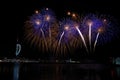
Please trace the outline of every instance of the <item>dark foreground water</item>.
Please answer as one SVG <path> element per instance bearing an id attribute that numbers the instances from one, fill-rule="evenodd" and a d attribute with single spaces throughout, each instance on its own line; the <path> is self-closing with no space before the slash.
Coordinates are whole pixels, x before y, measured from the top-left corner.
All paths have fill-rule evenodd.
<path id="1" fill-rule="evenodd" d="M 59 64 L 55 63 L 57 64 L 50 63 L 52 64 L 30 63 L 2 63 L 4 62 L 0 63 L 0 80 L 120 80 L 120 67 L 118 66 L 114 66 L 107 64 L 71 64 L 69 63 L 70 64 L 65 63 L 67 64 Z"/>

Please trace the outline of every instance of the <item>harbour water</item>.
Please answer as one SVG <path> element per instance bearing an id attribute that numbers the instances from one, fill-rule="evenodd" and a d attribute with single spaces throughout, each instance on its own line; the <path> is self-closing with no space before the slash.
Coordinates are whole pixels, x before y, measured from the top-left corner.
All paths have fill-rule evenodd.
<path id="1" fill-rule="evenodd" d="M 0 80 L 120 80 L 120 66 L 117 66 L 113 65 L 115 66 L 108 64 L 80 64 L 74 63 L 76 64 L 70 63 L 34 63 L 30 62 L 32 63 L 28 63 L 14 62 L 15 63 L 7 62 L 4 62 L 0 63 Z"/>

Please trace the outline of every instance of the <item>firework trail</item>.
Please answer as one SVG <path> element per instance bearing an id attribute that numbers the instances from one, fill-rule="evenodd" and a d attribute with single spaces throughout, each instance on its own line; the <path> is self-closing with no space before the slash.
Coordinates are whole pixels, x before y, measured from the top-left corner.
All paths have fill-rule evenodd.
<path id="1" fill-rule="evenodd" d="M 84 38 L 79 28 L 77 26 L 76 28 L 82 40 L 87 52 L 88 52 L 88 49 Z"/>
<path id="2" fill-rule="evenodd" d="M 49 37 L 50 42 L 49 43 L 51 47 L 51 28 L 49 27 L 51 27 L 49 22 L 50 22 L 51 17 L 49 16 L 51 15 L 47 15 L 46 17 L 45 15 L 45 21 L 47 21 L 46 25 L 47 23 L 48 25 Z"/>
<path id="3" fill-rule="evenodd" d="M 88 23 L 89 29 L 89 41 L 90 51 L 90 53 L 92 48 L 91 45 L 91 34 L 92 26 L 92 22 L 90 22 Z"/>
<path id="4" fill-rule="evenodd" d="M 50 43 L 50 47 L 51 45 L 51 28 L 49 26 L 49 33 Z"/>
<path id="5" fill-rule="evenodd" d="M 61 41 L 65 33 L 64 30 L 60 36 L 59 40 L 58 41 L 57 49 L 56 50 L 56 54 L 58 52 L 58 48 L 59 48 L 61 49 L 62 49 L 62 48 L 59 47 L 62 47 L 60 46 L 61 42 Z M 67 47 L 63 46 L 65 47 L 63 48 L 64 52 L 66 50 L 64 49 L 65 48 Z M 67 29 L 66 27 L 65 29 Z M 63 50 L 61 50 L 59 50 L 61 51 Z"/>
<path id="6" fill-rule="evenodd" d="M 93 53 L 95 50 L 98 39 L 100 33 L 98 31 L 94 44 Z"/>
<path id="7" fill-rule="evenodd" d="M 55 16 L 54 12 L 50 9 L 48 8 L 44 8 L 46 9 L 43 9 L 42 8 L 41 13 L 44 17 L 44 23 L 48 25 L 44 27 L 47 27 L 48 28 L 49 36 L 49 48 L 51 48 L 51 42 L 52 44 L 51 36 L 52 38 L 51 34 L 52 36 L 51 31 L 51 24 L 55 22 Z"/>
<path id="8" fill-rule="evenodd" d="M 63 31 L 60 37 L 58 45 L 60 46 L 62 38 L 64 34 L 64 33 Z"/>
<path id="9" fill-rule="evenodd" d="M 35 22 L 37 26 L 42 26 L 38 28 L 38 32 L 40 30 L 42 34 L 43 39 L 45 43 L 45 46 L 47 46 L 47 42 L 45 38 L 45 34 L 42 28 L 44 27 L 44 23 L 41 23 L 40 20 L 36 20 Z"/>
<path id="10" fill-rule="evenodd" d="M 73 40 L 73 36 L 71 35 L 75 34 L 75 30 L 73 30 L 74 28 L 74 21 L 70 19 L 65 19 L 61 21 L 60 24 L 59 29 L 60 27 L 59 31 L 60 35 L 59 36 L 58 42 L 56 50 L 57 53 L 58 49 L 59 47 L 60 49 L 59 50 L 62 50 L 64 53 L 66 50 L 66 48 L 69 52 L 71 40 Z M 62 45 L 61 43 L 62 40 Z"/>
<path id="11" fill-rule="evenodd" d="M 47 43 L 45 38 L 44 31 L 41 29 L 40 29 L 42 33 L 43 38 L 46 46 L 47 46 Z"/>

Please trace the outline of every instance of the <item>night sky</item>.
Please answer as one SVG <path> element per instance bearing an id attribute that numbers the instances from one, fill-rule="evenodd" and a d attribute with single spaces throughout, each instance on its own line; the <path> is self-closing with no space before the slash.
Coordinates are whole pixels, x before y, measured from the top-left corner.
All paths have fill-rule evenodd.
<path id="1" fill-rule="evenodd" d="M 41 9 L 45 7 L 51 8 L 51 9 L 55 12 L 57 19 L 61 19 L 66 16 L 66 11 L 73 11 L 75 12 L 84 14 L 93 13 L 103 14 L 112 16 L 118 24 L 119 27 L 120 25 L 120 16 L 118 10 L 119 12 L 119 5 L 117 5 L 118 2 L 113 1 L 115 0 L 88 0 L 90 1 L 85 0 L 81 1 L 83 0 L 27 0 L 25 1 L 15 1 L 14 3 L 10 1 L 11 2 L 4 2 L 5 5 L 3 6 L 2 13 L 5 16 L 0 15 L 5 19 L 1 21 L 3 21 L 4 25 L 1 26 L 1 31 L 4 31 L 0 33 L 2 34 L 1 40 L 2 38 L 1 45 L 1 50 L 0 57 L 14 57 L 15 55 L 16 35 L 17 36 L 19 36 L 19 43 L 23 44 L 22 45 L 22 48 L 21 55 L 19 56 L 26 57 L 38 56 L 38 52 L 25 43 L 24 44 L 23 38 L 23 34 L 24 34 L 23 30 L 24 26 L 26 20 L 28 20 L 28 17 L 32 15 L 36 9 Z M 94 55 L 99 56 L 120 56 L 120 39 L 116 39 L 110 43 L 103 46 L 98 47 L 98 52 Z M 78 52 L 79 54 L 79 51 L 75 51 Z M 120 36 L 119 33 L 118 36 Z M 78 54 L 77 54 L 75 55 L 80 55 Z M 40 54 L 39 56 L 41 56 Z"/>

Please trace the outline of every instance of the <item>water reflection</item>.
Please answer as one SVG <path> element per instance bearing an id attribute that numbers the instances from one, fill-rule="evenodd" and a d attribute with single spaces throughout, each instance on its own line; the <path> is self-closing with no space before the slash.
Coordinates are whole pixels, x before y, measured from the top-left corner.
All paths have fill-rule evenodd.
<path id="1" fill-rule="evenodd" d="M 17 62 L 14 63 L 13 76 L 13 80 L 19 80 L 19 63 Z"/>
<path id="2" fill-rule="evenodd" d="M 120 67 L 116 67 L 117 76 L 120 78 Z"/>
<path id="3" fill-rule="evenodd" d="M 17 63 L 0 63 L 0 80 L 120 80 L 120 67 L 115 67 L 111 69 L 110 65 L 108 66 L 109 65 L 99 64 L 48 64 L 32 63 L 19 63 L 15 62 Z M 111 70 L 114 72 L 116 73 L 112 76 L 111 71 Z"/>

